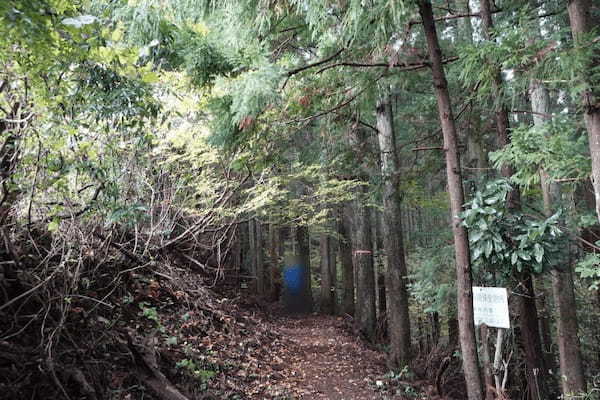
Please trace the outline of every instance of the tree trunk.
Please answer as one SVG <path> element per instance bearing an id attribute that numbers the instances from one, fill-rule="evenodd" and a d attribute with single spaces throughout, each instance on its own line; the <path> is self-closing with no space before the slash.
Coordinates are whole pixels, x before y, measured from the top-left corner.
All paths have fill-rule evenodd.
<path id="1" fill-rule="evenodd" d="M 469 400 L 483 400 L 482 384 L 477 351 L 473 311 L 472 282 L 468 236 L 466 229 L 461 223 L 459 216 L 464 202 L 464 196 L 457 142 L 457 135 L 446 78 L 442 62 L 442 56 L 437 34 L 430 0 L 418 0 L 419 10 L 423 22 L 431 65 L 434 85 L 444 141 L 448 187 L 451 209 L 452 227 L 454 239 L 456 265 L 459 333 L 462 355 L 463 367 Z"/>
<path id="2" fill-rule="evenodd" d="M 539 331 L 539 322 L 535 300 L 535 295 L 529 272 L 522 275 L 524 281 L 531 283 L 527 288 L 528 292 L 526 295 L 519 297 L 520 309 L 529 311 L 520 313 L 521 328 L 527 363 L 527 376 L 530 393 L 535 399 L 544 399 L 548 397 L 547 383 L 548 375 L 545 367 Z M 510 144 L 509 127 L 509 115 L 503 99 L 503 83 L 499 66 L 494 66 L 493 88 L 495 101 L 494 109 L 495 113 L 495 124 L 497 135 L 497 146 L 501 149 Z M 493 41 L 493 22 L 489 0 L 480 0 L 480 11 L 483 33 L 488 41 Z M 520 209 L 520 191 L 516 188 L 511 190 L 507 198 L 507 207 L 509 212 Z M 513 167 L 507 164 L 501 166 L 501 175 L 506 178 L 510 178 L 514 173 Z"/>
<path id="3" fill-rule="evenodd" d="M 277 301 L 279 298 L 281 287 L 281 278 L 280 257 L 280 244 L 281 240 L 280 229 L 273 223 L 269 225 L 269 232 L 270 268 L 270 273 L 269 300 L 273 302 Z"/>
<path id="4" fill-rule="evenodd" d="M 337 259 L 338 242 L 335 238 L 330 236 L 329 266 L 330 268 L 329 274 L 331 278 L 331 294 L 333 301 L 333 307 L 332 314 L 334 314 L 338 311 L 337 296 Z"/>
<path id="5" fill-rule="evenodd" d="M 233 269 L 233 275 L 232 279 L 234 280 L 236 285 L 239 285 L 239 276 L 241 271 L 242 261 L 242 231 L 240 228 L 241 225 L 238 225 L 234 231 L 235 238 L 232 243 L 231 256 L 231 261 Z"/>
<path id="6" fill-rule="evenodd" d="M 349 218 L 344 211 L 344 208 L 341 208 L 338 224 L 339 242 L 339 249 L 342 272 L 343 285 L 342 302 L 342 312 L 350 315 L 354 315 L 355 302 L 354 289 L 354 270 L 352 256 L 352 248 L 350 234 Z"/>
<path id="7" fill-rule="evenodd" d="M 402 234 L 402 224 L 400 203 L 401 197 L 399 190 L 400 183 L 398 163 L 391 105 L 387 95 L 377 103 L 377 123 L 383 183 L 383 217 L 382 230 L 387 267 L 385 280 L 387 289 L 388 319 L 388 332 L 390 343 L 388 366 L 395 369 L 401 369 L 409 364 L 411 357 L 410 353 L 411 341 L 409 306 L 409 298 L 407 288 L 407 271 Z"/>
<path id="8" fill-rule="evenodd" d="M 521 332 L 525 354 L 527 380 L 529 393 L 531 399 L 542 400 L 548 398 L 547 392 L 547 388 L 544 383 L 548 379 L 544 379 L 547 371 L 542 354 L 538 320 L 530 317 L 532 315 L 537 315 L 537 308 L 535 300 L 535 294 L 532 277 L 530 273 L 523 273 L 520 284 L 522 291 L 517 299 L 520 320 Z"/>
<path id="9" fill-rule="evenodd" d="M 448 343 L 450 348 L 455 348 L 459 343 L 459 335 L 458 320 L 454 315 L 450 315 L 447 322 L 448 334 Z M 449 314 L 451 312 L 449 309 Z"/>
<path id="10" fill-rule="evenodd" d="M 331 257 L 332 249 L 332 239 L 328 233 L 322 233 L 320 237 L 320 272 L 321 276 L 320 299 L 320 312 L 324 314 L 334 314 L 335 294 L 334 287 L 335 283 L 335 279 L 332 275 Z"/>
<path id="11" fill-rule="evenodd" d="M 552 288 L 558 316 L 557 317 L 558 342 L 562 390 L 564 397 L 568 398 L 569 394 L 578 393 L 585 391 L 586 386 L 580 353 L 580 345 L 578 337 L 578 324 L 577 320 L 575 296 L 573 288 L 573 278 L 569 264 L 565 270 L 552 270 Z M 549 119 L 549 96 L 547 88 L 538 80 L 532 80 L 530 86 L 530 96 L 533 114 L 534 125 L 538 127 L 543 126 Z M 551 217 L 560 201 L 560 188 L 556 182 L 552 182 L 542 168 L 540 172 L 545 213 L 547 217 Z"/>
<path id="12" fill-rule="evenodd" d="M 588 76 L 582 76 L 587 87 L 582 96 L 582 104 L 584 111 L 584 117 L 588 135 L 592 166 L 592 181 L 594 188 L 597 218 L 600 220 L 600 97 L 596 91 L 598 90 L 598 84 L 597 79 L 592 78 L 590 73 L 588 72 Z M 568 9 L 570 24 L 574 39 L 576 43 L 580 41 L 582 36 L 591 32 L 593 27 L 591 15 L 591 0 L 570 0 L 568 3 Z M 594 60 L 590 60 L 587 71 L 590 71 L 596 66 L 600 57 L 597 55 Z"/>
<path id="13" fill-rule="evenodd" d="M 259 296 L 264 296 L 266 293 L 267 284 L 266 279 L 267 275 L 267 271 L 265 270 L 264 253 L 263 226 L 259 220 L 255 220 L 255 226 L 256 232 L 255 236 L 256 244 L 255 246 L 256 262 L 257 292 Z"/>
<path id="14" fill-rule="evenodd" d="M 248 244 L 249 242 L 248 251 L 248 264 L 249 274 L 252 278 L 251 283 L 249 286 L 250 291 L 257 294 L 258 288 L 257 262 L 256 233 L 256 220 L 251 218 L 248 222 Z"/>
<path id="15" fill-rule="evenodd" d="M 439 313 L 437 312 L 431 312 L 430 314 L 429 312 L 431 324 L 431 337 L 433 346 L 436 347 L 438 346 L 440 337 L 440 328 Z"/>
<path id="16" fill-rule="evenodd" d="M 376 319 L 375 290 L 374 270 L 371 235 L 371 211 L 369 207 L 364 204 L 364 197 L 366 196 L 367 188 L 363 186 L 358 190 L 360 194 L 358 199 L 355 202 L 355 221 L 354 226 L 356 243 L 355 244 L 353 254 L 357 272 L 357 303 L 356 314 L 357 326 L 360 331 L 368 340 L 373 341 L 375 337 Z"/>
<path id="17" fill-rule="evenodd" d="M 375 222 L 373 231 L 374 237 L 375 272 L 376 297 L 377 311 L 378 327 L 385 336 L 387 329 L 387 324 L 381 324 L 381 322 L 385 320 L 387 312 L 386 291 L 385 278 L 384 276 L 386 269 L 384 258 L 383 229 L 382 213 L 378 210 L 374 210 L 374 214 Z"/>
<path id="18" fill-rule="evenodd" d="M 558 317 L 557 318 L 558 344 L 559 350 L 560 372 L 563 395 L 567 398 L 575 394 L 579 394 L 586 391 L 586 383 L 580 351 L 580 344 L 578 335 L 577 306 L 575 300 L 573 284 L 573 278 L 571 270 L 568 266 L 565 271 L 555 270 L 552 271 L 552 283 Z"/>
<path id="19" fill-rule="evenodd" d="M 494 400 L 494 384 L 492 364 L 490 353 L 489 339 L 489 335 L 490 331 L 487 325 L 484 324 L 480 326 L 480 336 L 482 351 L 482 359 L 484 375 L 485 387 L 485 400 Z"/>

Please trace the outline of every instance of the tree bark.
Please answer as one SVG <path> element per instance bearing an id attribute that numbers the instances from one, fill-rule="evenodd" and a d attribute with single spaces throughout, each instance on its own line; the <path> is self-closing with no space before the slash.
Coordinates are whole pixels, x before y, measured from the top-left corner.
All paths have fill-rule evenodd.
<path id="1" fill-rule="evenodd" d="M 355 304 L 354 283 L 354 270 L 352 256 L 352 250 L 351 239 L 349 234 L 350 228 L 349 218 L 344 211 L 344 208 L 341 208 L 338 222 L 339 244 L 339 249 L 342 272 L 342 277 L 343 281 L 342 306 L 341 311 L 346 314 L 350 315 L 354 315 Z"/>
<path id="2" fill-rule="evenodd" d="M 427 0 L 418 0 L 419 10 L 423 23 L 431 65 L 434 85 L 444 141 L 448 187 L 451 209 L 452 227 L 454 242 L 456 263 L 459 335 L 462 353 L 463 368 L 465 376 L 468 400 L 483 400 L 482 383 L 478 358 L 474 324 L 472 282 L 468 234 L 459 217 L 464 203 L 464 197 L 457 141 L 457 135 L 446 78 L 442 61 L 442 56 L 435 25 L 431 2 Z"/>
<path id="3" fill-rule="evenodd" d="M 263 227 L 260 221 L 255 220 L 255 227 L 256 231 L 255 235 L 256 245 L 255 243 L 256 266 L 257 292 L 259 296 L 264 296 L 266 293 L 267 284 L 266 281 L 267 274 L 265 268 L 264 253 Z"/>
<path id="4" fill-rule="evenodd" d="M 557 314 L 557 325 L 561 383 L 563 395 L 567 398 L 571 394 L 583 392 L 586 388 L 585 375 L 583 371 L 578 334 L 578 326 L 575 296 L 573 288 L 573 277 L 569 265 L 563 270 L 556 269 L 551 272 L 552 282 L 552 288 Z M 538 80 L 532 80 L 530 84 L 530 96 L 533 114 L 534 125 L 541 128 L 548 120 L 550 99 L 547 88 Z M 560 189 L 557 183 L 551 181 L 542 168 L 540 172 L 545 214 L 549 218 L 555 211 L 556 207 L 560 202 Z"/>
<path id="5" fill-rule="evenodd" d="M 331 277 L 331 295 L 333 299 L 333 307 L 332 314 L 334 314 L 338 311 L 337 294 L 337 284 L 338 286 L 337 277 L 337 258 L 338 242 L 335 238 L 330 236 L 329 266 L 330 270 L 329 274 Z"/>
<path id="6" fill-rule="evenodd" d="M 484 375 L 485 387 L 485 400 L 494 400 L 494 384 L 492 364 L 490 353 L 489 340 L 489 329 L 487 325 L 484 324 L 480 326 L 480 336 L 482 351 L 482 359 Z"/>
<path id="7" fill-rule="evenodd" d="M 597 218 L 600 220 L 600 97 L 596 91 L 598 90 L 598 84 L 597 79 L 593 79 L 590 72 L 589 75 L 581 77 L 587 86 L 587 88 L 582 95 L 582 105 L 584 112 L 584 117 L 588 135 L 592 167 L 592 181 L 594 188 Z M 575 43 L 580 43 L 583 36 L 591 32 L 593 27 L 591 15 L 591 0 L 570 0 L 568 3 L 568 10 L 570 23 Z M 587 71 L 591 71 L 591 69 L 597 65 L 600 55 L 596 55 L 595 60 L 590 60 Z"/>
<path id="8" fill-rule="evenodd" d="M 389 96 L 385 95 L 377 104 L 377 124 L 381 164 L 381 172 L 383 184 L 383 212 L 382 231 L 387 265 L 385 283 L 387 296 L 388 328 L 390 347 L 388 366 L 395 369 L 401 369 L 409 364 L 411 357 L 411 340 L 409 306 L 409 297 L 407 289 L 407 271 L 402 234 L 402 223 L 400 203 L 401 195 L 399 190 L 400 180 L 392 111 Z"/>
<path id="9" fill-rule="evenodd" d="M 376 318 L 375 287 L 373 253 L 371 235 L 371 211 L 369 207 L 364 204 L 364 198 L 368 189 L 364 186 L 357 190 L 360 192 L 359 198 L 355 201 L 355 221 L 354 225 L 355 233 L 355 244 L 353 254 L 357 272 L 357 301 L 356 314 L 357 326 L 359 330 L 368 340 L 373 341 L 375 338 Z"/>
<path id="10" fill-rule="evenodd" d="M 256 260 L 257 262 L 256 233 L 256 220 L 251 218 L 248 222 L 248 256 L 247 263 L 248 261 L 249 274 L 252 278 L 251 284 L 248 286 L 252 293 L 257 293 L 258 289 L 258 284 L 257 265 Z"/>
<path id="11" fill-rule="evenodd" d="M 577 306 L 575 301 L 573 279 L 572 273 L 568 265 L 565 271 L 555 270 L 552 271 L 552 283 L 556 306 L 559 355 L 561 377 L 562 391 L 565 398 L 569 398 L 573 395 L 579 394 L 586 391 L 586 383 L 580 351 L 580 344 L 578 335 Z"/>
<path id="12" fill-rule="evenodd" d="M 437 311 L 429 313 L 430 317 L 431 325 L 431 340 L 434 347 L 437 347 L 439 343 L 440 335 L 440 328 L 439 313 Z"/>
<path id="13" fill-rule="evenodd" d="M 521 333 L 525 355 L 527 380 L 530 399 L 541 400 L 548 398 L 546 382 L 547 378 L 547 369 L 544 364 L 542 349 L 539 331 L 539 323 L 537 317 L 537 308 L 535 300 L 535 294 L 532 277 L 530 273 L 523 273 L 520 284 L 522 293 L 517 297 L 517 305 L 519 312 Z M 537 318 L 531 318 L 533 314 Z"/>
<path id="14" fill-rule="evenodd" d="M 383 214 L 378 210 L 374 210 L 374 216 L 375 222 L 373 232 L 374 237 L 373 240 L 374 245 L 375 265 L 376 302 L 377 306 L 378 329 L 385 335 L 387 334 L 387 323 L 382 324 L 382 321 L 385 322 L 387 313 L 386 290 L 385 278 L 384 276 L 386 269 L 386 263 L 384 260 L 383 229 Z"/>
<path id="15" fill-rule="evenodd" d="M 331 263 L 332 255 L 332 239 L 328 233 L 322 233 L 320 237 L 320 271 L 321 276 L 320 299 L 320 312 L 324 314 L 333 314 L 335 309 L 335 293 L 334 289 L 335 283 L 335 278 L 332 274 L 332 267 Z"/>
<path id="16" fill-rule="evenodd" d="M 278 301 L 281 289 L 281 277 L 280 256 L 280 251 L 279 253 L 281 238 L 280 229 L 275 224 L 271 223 L 269 226 L 269 233 L 270 267 L 270 273 L 269 300 L 273 302 Z"/>
<path id="17" fill-rule="evenodd" d="M 544 399 L 548 397 L 548 393 L 546 381 L 548 380 L 547 368 L 545 367 L 540 337 L 537 307 L 535 303 L 535 294 L 530 273 L 521 274 L 523 281 L 531 283 L 527 288 L 527 294 L 518 298 L 520 310 L 521 332 L 523 336 L 523 343 L 525 348 L 528 385 L 532 398 L 539 399 Z M 501 149 L 510 144 L 509 127 L 509 114 L 503 100 L 503 83 L 499 66 L 495 66 L 492 83 L 494 95 L 495 126 L 497 135 L 497 146 Z M 489 0 L 480 0 L 480 11 L 483 33 L 487 41 L 493 41 L 493 22 Z M 520 209 L 520 192 L 518 188 L 514 188 L 507 196 L 507 207 L 509 211 L 515 211 Z M 501 165 L 501 175 L 506 178 L 510 178 L 514 173 L 514 168 L 508 164 Z"/>

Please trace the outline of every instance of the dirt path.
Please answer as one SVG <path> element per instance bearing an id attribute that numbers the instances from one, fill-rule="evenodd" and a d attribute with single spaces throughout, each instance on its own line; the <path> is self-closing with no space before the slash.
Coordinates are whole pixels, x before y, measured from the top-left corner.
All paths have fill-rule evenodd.
<path id="1" fill-rule="evenodd" d="M 308 399 L 349 400 L 362 399 L 401 399 L 399 396 L 384 395 L 377 387 L 377 381 L 386 373 L 385 360 L 381 353 L 368 348 L 356 338 L 350 335 L 343 329 L 341 320 L 331 316 L 310 316 L 299 319 L 281 318 L 269 323 L 272 329 L 280 334 L 281 340 L 273 343 L 272 360 L 274 367 L 281 371 L 281 380 L 270 390 L 273 395 L 281 394 L 282 398 Z"/>

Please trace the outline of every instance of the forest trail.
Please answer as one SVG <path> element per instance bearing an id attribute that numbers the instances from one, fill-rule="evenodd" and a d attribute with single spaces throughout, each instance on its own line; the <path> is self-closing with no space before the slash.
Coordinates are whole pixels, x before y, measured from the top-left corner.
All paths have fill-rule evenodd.
<path id="1" fill-rule="evenodd" d="M 300 399 L 352 400 L 365 399 L 389 399 L 402 397 L 392 397 L 379 391 L 376 382 L 386 373 L 385 358 L 381 352 L 369 349 L 357 337 L 353 336 L 345 329 L 343 320 L 332 316 L 312 315 L 304 318 L 282 317 L 270 322 L 270 328 L 281 336 L 281 341 L 273 344 L 273 363 L 280 366 L 283 378 L 277 386 L 271 390 L 272 393 L 281 390 L 281 393 L 293 394 Z"/>

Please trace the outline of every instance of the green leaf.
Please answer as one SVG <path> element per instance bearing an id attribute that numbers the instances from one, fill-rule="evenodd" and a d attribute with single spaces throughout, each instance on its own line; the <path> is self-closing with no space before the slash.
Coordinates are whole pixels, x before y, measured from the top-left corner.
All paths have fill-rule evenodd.
<path id="1" fill-rule="evenodd" d="M 540 244 L 536 243 L 534 246 L 534 253 L 537 263 L 541 263 L 544 255 L 544 250 L 542 246 Z"/>
<path id="2" fill-rule="evenodd" d="M 516 265 L 518 260 L 519 260 L 519 256 L 516 251 L 513 251 L 513 252 L 510 257 L 510 262 L 513 264 L 511 265 Z"/>
<path id="3" fill-rule="evenodd" d="M 471 234 L 470 239 L 472 243 L 474 243 L 478 241 L 483 237 L 484 233 L 483 231 L 475 230 L 477 231 L 472 231 Z"/>
<path id="4" fill-rule="evenodd" d="M 493 249 L 493 242 L 488 240 L 485 244 L 485 255 L 486 257 L 490 257 L 491 254 Z"/>
<path id="5" fill-rule="evenodd" d="M 49 224 L 48 222 L 47 228 L 49 232 L 57 232 L 60 226 L 60 221 L 58 218 L 54 218 Z"/>
<path id="6" fill-rule="evenodd" d="M 480 257 L 483 253 L 483 250 L 481 246 L 478 246 L 473 249 L 473 259 L 474 261 L 480 258 Z"/>
<path id="7" fill-rule="evenodd" d="M 522 250 L 519 250 L 518 253 L 519 256 L 522 260 L 529 261 L 531 260 L 531 255 L 526 252 Z"/>
<path id="8" fill-rule="evenodd" d="M 61 21 L 65 25 L 72 26 L 76 28 L 80 28 L 83 26 L 87 25 L 92 24 L 98 20 L 98 18 L 94 16 L 90 15 L 80 15 L 82 16 L 71 18 L 66 18 Z"/>

